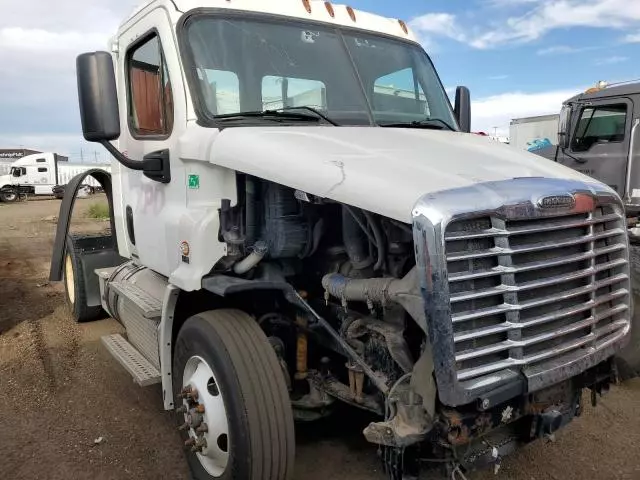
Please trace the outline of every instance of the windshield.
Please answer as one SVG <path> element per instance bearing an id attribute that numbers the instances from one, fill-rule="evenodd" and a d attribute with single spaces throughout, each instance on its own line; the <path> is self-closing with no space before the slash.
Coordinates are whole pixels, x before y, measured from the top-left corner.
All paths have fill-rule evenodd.
<path id="1" fill-rule="evenodd" d="M 192 63 L 192 77 L 201 113 L 210 120 L 216 121 L 216 116 L 297 107 L 312 107 L 340 125 L 400 124 L 435 119 L 450 125 L 456 125 L 448 98 L 427 55 L 418 45 L 377 35 L 289 21 L 285 24 L 272 20 L 230 18 L 208 15 L 199 15 L 191 18 L 186 25 L 186 37 Z M 273 117 L 254 116 L 246 119 L 248 123 L 272 121 Z"/>

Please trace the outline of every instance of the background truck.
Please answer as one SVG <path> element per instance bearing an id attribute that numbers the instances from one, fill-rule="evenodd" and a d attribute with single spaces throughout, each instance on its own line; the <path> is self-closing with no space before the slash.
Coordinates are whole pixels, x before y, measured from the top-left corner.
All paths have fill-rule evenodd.
<path id="1" fill-rule="evenodd" d="M 11 164 L 8 175 L 0 176 L 0 200 L 4 202 L 13 202 L 18 200 L 21 195 L 54 195 L 60 199 L 64 194 L 64 187 L 73 177 L 92 169 L 99 168 L 109 171 L 111 166 L 96 164 L 70 164 L 66 162 L 58 162 L 56 153 L 39 153 L 33 155 L 29 155 L 17 160 Z M 85 181 L 83 185 L 90 190 L 98 188 L 100 184 L 90 176 Z"/>
<path id="2" fill-rule="evenodd" d="M 535 152 L 594 178 L 610 186 L 623 198 L 630 224 L 636 225 L 640 211 L 640 166 L 638 160 L 640 152 L 639 126 L 640 122 L 640 83 L 625 83 L 608 86 L 603 82 L 599 82 L 598 87 L 592 88 L 565 101 L 560 116 L 558 128 L 558 143 Z"/>
<path id="3" fill-rule="evenodd" d="M 510 124 L 509 137 L 509 144 L 519 149 L 533 152 L 552 145 L 557 145 L 559 114 L 553 114 L 551 115 L 546 115 L 513 119 Z"/>
<path id="4" fill-rule="evenodd" d="M 624 210 L 618 194 L 604 184 L 565 167 L 470 133 L 469 91 L 458 86 L 453 109 L 431 61 L 405 23 L 326 2 L 302 0 L 152 0 L 121 24 L 108 52 L 83 53 L 77 60 L 80 111 L 85 139 L 102 144 L 113 155 L 112 174 L 98 168 L 75 178 L 67 187 L 59 216 L 50 279 L 64 282 L 67 301 L 77 322 L 110 314 L 124 325 L 127 334 L 106 336 L 102 342 L 142 386 L 161 382 L 165 409 L 174 411 L 194 479 L 290 479 L 295 455 L 294 421 L 315 422 L 331 414 L 338 403 L 369 412 L 373 419 L 362 434 L 379 449 L 389 479 L 412 478 L 425 465 L 435 466 L 454 478 L 457 472 L 486 464 L 498 469 L 502 457 L 524 443 L 550 437 L 582 412 L 582 390 L 590 388 L 595 398 L 616 378 L 612 358 L 628 340 L 631 324 L 631 292 Z M 75 194 L 87 174 L 102 184 L 110 203 L 111 236 L 77 237 L 68 235 Z"/>

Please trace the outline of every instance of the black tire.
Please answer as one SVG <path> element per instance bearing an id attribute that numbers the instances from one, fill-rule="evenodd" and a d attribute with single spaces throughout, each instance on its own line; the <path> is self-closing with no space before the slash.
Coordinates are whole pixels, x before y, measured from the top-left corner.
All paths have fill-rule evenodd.
<path id="1" fill-rule="evenodd" d="M 194 480 L 210 480 L 214 478 L 246 480 L 285 480 L 291 478 L 294 464 L 295 448 L 295 437 L 292 410 L 283 374 L 275 353 L 267 338 L 256 322 L 244 312 L 236 310 L 216 310 L 198 314 L 188 319 L 182 327 L 176 340 L 173 363 L 173 391 L 176 399 L 181 390 L 185 365 L 192 356 L 199 356 L 206 361 L 217 378 L 227 414 L 229 433 L 229 463 L 220 477 L 213 477 L 206 472 L 195 453 L 187 452 L 187 458 Z M 183 422 L 183 414 L 177 416 L 178 424 Z M 183 440 L 187 439 L 188 433 L 182 433 Z"/>
<path id="2" fill-rule="evenodd" d="M 12 188 L 7 188 L 1 191 L 0 192 L 0 200 L 3 202 L 8 203 L 12 203 L 18 201 L 19 197 L 19 195 L 16 189 Z"/>
<path id="3" fill-rule="evenodd" d="M 79 323 L 93 321 L 107 316 L 101 306 L 87 306 L 87 295 L 85 281 L 84 268 L 80 259 L 81 255 L 81 250 L 77 243 L 77 238 L 72 235 L 67 236 L 66 248 L 63 267 L 63 280 L 65 288 L 65 299 L 74 320 Z"/>

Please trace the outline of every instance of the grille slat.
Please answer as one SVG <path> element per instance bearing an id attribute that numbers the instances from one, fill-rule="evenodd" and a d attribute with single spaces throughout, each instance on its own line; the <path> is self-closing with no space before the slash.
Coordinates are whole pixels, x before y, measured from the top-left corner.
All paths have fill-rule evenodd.
<path id="1" fill-rule="evenodd" d="M 512 311 L 514 311 L 543 306 L 551 303 L 555 303 L 562 300 L 566 300 L 590 293 L 604 287 L 627 280 L 629 278 L 625 273 L 620 275 L 585 286 L 564 292 L 558 296 L 547 297 L 515 305 L 511 304 L 502 304 L 495 307 L 480 311 L 473 312 L 466 315 L 453 314 L 452 317 L 454 324 L 457 323 L 474 319 L 485 316 Z"/>
<path id="2" fill-rule="evenodd" d="M 525 253 L 529 253 L 546 250 L 564 247 L 584 244 L 606 239 L 615 236 L 627 233 L 621 227 L 616 229 L 604 231 L 604 232 L 592 235 L 588 234 L 580 237 L 562 241 L 554 242 L 542 242 L 531 246 L 508 248 L 495 247 L 485 250 L 481 250 L 475 253 L 468 253 L 461 255 L 446 256 L 448 261 L 453 261 L 470 260 L 503 255 L 513 255 Z"/>
<path id="3" fill-rule="evenodd" d="M 607 312 L 606 315 L 600 315 L 577 322 L 565 327 L 542 334 L 527 338 L 526 340 L 516 341 L 509 340 L 484 348 L 461 352 L 456 357 L 456 361 L 462 361 L 483 356 L 516 347 L 525 347 L 558 337 L 583 329 L 593 326 L 602 320 L 623 312 L 628 309 L 626 305 L 621 305 L 616 308 L 614 312 Z M 516 324 L 510 324 L 509 329 L 521 328 Z"/>
<path id="4" fill-rule="evenodd" d="M 482 278 L 501 275 L 508 273 L 521 273 L 572 263 L 589 260 L 604 255 L 617 252 L 625 249 L 625 246 L 621 244 L 616 244 L 608 247 L 596 249 L 595 251 L 573 255 L 551 261 L 542 261 L 530 263 L 516 267 L 509 267 L 497 266 L 490 270 L 484 270 L 471 273 L 457 273 L 449 275 L 449 283 L 481 279 Z"/>
<path id="5" fill-rule="evenodd" d="M 582 278 L 596 274 L 618 266 L 622 266 L 626 264 L 625 259 L 618 259 L 616 260 L 578 271 L 571 274 L 552 277 L 545 279 L 523 283 L 518 286 L 501 285 L 495 288 L 468 293 L 450 295 L 452 303 L 501 294 L 508 292 L 518 292 L 554 285 L 568 281 Z"/>
<path id="6" fill-rule="evenodd" d="M 523 234 L 539 233 L 557 230 L 559 227 L 558 225 L 545 225 L 547 226 L 516 228 L 508 231 L 492 228 L 479 231 L 471 231 L 467 233 L 460 234 L 456 232 L 455 234 L 447 234 L 444 238 L 448 241 L 463 240 L 494 237 L 499 236 L 505 236 Z M 562 224 L 560 228 L 573 228 L 594 225 L 607 222 L 616 221 L 620 218 L 613 214 L 600 217 L 596 217 L 592 219 L 581 220 Z"/>
<path id="7" fill-rule="evenodd" d="M 527 367 L 568 355 L 580 348 L 594 349 L 621 336 L 628 327 L 629 298 L 629 283 L 625 219 L 620 208 L 612 205 L 603 205 L 590 212 L 551 217 L 511 220 L 489 215 L 453 221 L 445 230 L 445 243 L 457 376 L 459 381 L 469 380 L 512 367 Z"/>
<path id="8" fill-rule="evenodd" d="M 488 364 L 475 368 L 458 370 L 458 380 L 466 380 L 507 368 L 517 366 L 523 366 L 540 362 L 554 356 L 558 356 L 589 344 L 606 334 L 618 330 L 624 329 L 628 324 L 628 320 L 619 320 L 601 329 L 596 330 L 596 333 L 591 333 L 582 338 L 563 345 L 562 347 L 554 350 L 545 352 L 520 359 L 510 358 L 492 364 Z"/>
<path id="9" fill-rule="evenodd" d="M 595 306 L 610 302 L 613 297 L 607 295 L 607 299 L 594 302 L 588 302 L 582 305 L 561 311 L 554 314 L 535 318 L 526 322 L 514 324 L 515 323 L 506 322 L 486 328 L 475 330 L 454 335 L 454 342 L 459 343 L 501 333 L 506 332 L 512 329 L 520 329 L 539 325 L 590 310 Z M 597 322 L 616 313 L 621 313 L 630 309 L 626 304 L 621 304 L 608 311 L 606 315 L 597 315 Z M 623 296 L 629 293 L 625 290 L 620 290 L 617 296 Z"/>

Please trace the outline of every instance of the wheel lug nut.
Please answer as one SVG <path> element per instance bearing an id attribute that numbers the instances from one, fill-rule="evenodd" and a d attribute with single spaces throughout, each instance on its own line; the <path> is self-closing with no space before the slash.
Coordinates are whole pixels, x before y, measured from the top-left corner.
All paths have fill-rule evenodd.
<path id="1" fill-rule="evenodd" d="M 203 448 L 207 448 L 207 443 L 205 439 L 201 438 L 196 441 L 194 446 L 192 446 L 191 451 L 195 453 L 196 452 L 202 452 Z"/>
<path id="2" fill-rule="evenodd" d="M 190 424 L 187 422 L 186 422 L 177 428 L 179 429 L 177 430 L 181 431 L 185 431 L 189 429 L 190 428 Z"/>
<path id="3" fill-rule="evenodd" d="M 199 434 L 207 433 L 208 431 L 208 427 L 206 423 L 201 423 L 203 424 L 196 428 L 196 433 Z"/>
<path id="4" fill-rule="evenodd" d="M 198 393 L 196 389 L 190 386 L 188 386 L 183 388 L 178 398 L 195 400 L 198 398 Z"/>

